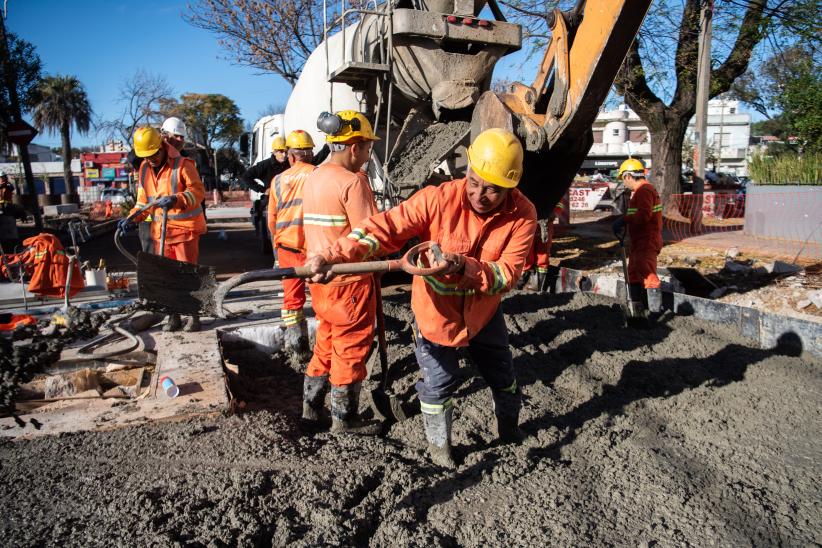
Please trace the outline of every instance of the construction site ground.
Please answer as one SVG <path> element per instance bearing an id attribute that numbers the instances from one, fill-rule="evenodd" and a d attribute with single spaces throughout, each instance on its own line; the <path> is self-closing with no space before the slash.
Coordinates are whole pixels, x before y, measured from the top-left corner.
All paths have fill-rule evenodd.
<path id="1" fill-rule="evenodd" d="M 196 545 L 598 545 L 810 545 L 822 543 L 818 481 L 822 468 L 822 363 L 809 355 L 794 355 L 794 340 L 763 350 L 728 325 L 667 313 L 653 330 L 625 330 L 620 305 L 603 295 L 511 293 L 503 302 L 517 374 L 524 394 L 522 425 L 528 436 L 520 446 L 496 443 L 490 392 L 467 359 L 462 362 L 463 381 L 457 393 L 454 427 L 456 470 L 448 472 L 429 463 L 420 415 L 386 427 L 384 438 L 339 438 L 300 424 L 303 365 L 252 340 L 222 338 L 219 358 L 186 345 L 199 336 L 219 341 L 215 328 L 232 329 L 232 324 L 209 324 L 205 333 L 176 336 L 165 345 L 179 351 L 174 367 L 192 372 L 204 362 L 222 359 L 231 399 L 224 408 L 177 414 L 176 421 L 138 421 L 114 429 L 109 419 L 93 425 L 94 430 L 0 441 L 0 500 L 5 508 L 0 527 L 4 545 Z M 386 288 L 387 335 L 393 387 L 410 410 L 418 409 L 413 386 L 419 375 L 413 353 L 408 286 L 396 285 Z M 216 266 L 221 276 L 270 265 L 272 259 L 258 254 L 250 225 L 213 226 L 203 242 L 203 263 Z M 556 236 L 554 257 L 573 269 L 611 268 L 616 255 L 599 222 Z M 89 260 L 99 253 L 112 265 L 119 259 L 102 239 L 84 247 Z M 260 325 L 276 314 L 275 298 L 257 299 L 264 312 L 243 322 Z M 174 400 L 155 399 L 196 408 L 202 394 L 188 390 Z M 232 309 L 256 305 L 253 295 L 231 304 Z M 373 379 L 380 374 L 375 355 L 368 364 Z M 129 403 L 111 411 L 128 416 Z M 367 396 L 360 406 L 369 415 Z M 698 264 L 711 264 L 705 254 Z"/>

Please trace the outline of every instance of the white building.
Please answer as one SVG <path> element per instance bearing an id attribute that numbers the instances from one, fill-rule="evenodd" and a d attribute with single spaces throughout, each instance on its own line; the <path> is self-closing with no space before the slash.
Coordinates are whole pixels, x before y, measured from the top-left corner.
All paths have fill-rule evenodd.
<path id="1" fill-rule="evenodd" d="M 716 171 L 730 173 L 738 175 L 747 175 L 747 155 L 750 138 L 751 115 L 740 111 L 738 100 L 727 100 L 722 97 L 709 101 L 706 135 L 706 143 L 709 150 L 707 157 L 715 156 L 716 160 Z M 694 142 L 695 120 L 691 119 L 685 137 Z M 710 169 L 714 167 L 710 159 L 705 168 Z"/>
<path id="2" fill-rule="evenodd" d="M 582 171 L 589 174 L 597 172 L 608 172 L 617 168 L 630 155 L 644 161 L 649 168 L 651 164 L 651 135 L 646 126 L 634 111 L 623 104 L 614 110 L 600 112 L 592 127 L 594 142 L 582 167 Z M 746 155 L 750 136 L 750 114 L 740 112 L 738 101 L 719 98 L 709 101 L 707 135 L 707 143 L 717 158 L 716 171 L 747 175 Z M 691 120 L 685 138 L 693 140 L 694 121 Z M 709 163 L 707 167 L 711 169 L 713 165 Z"/>
<path id="3" fill-rule="evenodd" d="M 31 163 L 32 162 L 52 162 L 61 160 L 61 156 L 53 152 L 49 147 L 32 143 L 27 146 Z M 0 163 L 8 163 L 17 161 L 19 157 L 18 145 L 12 145 L 12 149 L 9 155 L 6 155 L 0 152 Z"/>

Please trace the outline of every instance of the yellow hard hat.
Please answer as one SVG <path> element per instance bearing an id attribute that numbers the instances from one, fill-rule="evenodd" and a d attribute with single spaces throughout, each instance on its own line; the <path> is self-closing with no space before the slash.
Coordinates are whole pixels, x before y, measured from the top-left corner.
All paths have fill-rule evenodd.
<path id="1" fill-rule="evenodd" d="M 345 110 L 334 114 L 324 112 L 320 115 L 317 125 L 320 130 L 327 134 L 326 141 L 330 143 L 349 144 L 359 141 L 375 141 L 380 140 L 374 133 L 371 125 L 367 118 L 361 113 L 353 110 Z"/>
<path id="2" fill-rule="evenodd" d="M 137 156 L 143 158 L 152 156 L 161 148 L 162 142 L 160 133 L 157 129 L 150 127 L 140 127 L 135 130 L 133 138 L 134 144 L 134 151 Z"/>
<path id="3" fill-rule="evenodd" d="M 484 131 L 474 140 L 467 150 L 468 162 L 473 172 L 489 183 L 505 188 L 513 188 L 517 186 L 522 175 L 524 154 L 522 146 L 518 138 L 512 132 L 499 128 L 493 128 Z"/>
<path id="4" fill-rule="evenodd" d="M 313 149 L 315 145 L 310 135 L 305 130 L 295 130 L 290 132 L 286 139 L 286 146 L 290 149 Z"/>
<path id="5" fill-rule="evenodd" d="M 636 173 L 640 173 L 644 175 L 645 167 L 642 161 L 632 158 L 630 158 L 621 163 L 620 168 L 619 167 L 617 178 L 622 179 L 624 172 Z"/>
<path id="6" fill-rule="evenodd" d="M 272 152 L 277 151 L 285 151 L 287 148 L 286 144 L 286 140 L 283 136 L 278 134 L 274 138 L 272 142 L 271 148 Z"/>

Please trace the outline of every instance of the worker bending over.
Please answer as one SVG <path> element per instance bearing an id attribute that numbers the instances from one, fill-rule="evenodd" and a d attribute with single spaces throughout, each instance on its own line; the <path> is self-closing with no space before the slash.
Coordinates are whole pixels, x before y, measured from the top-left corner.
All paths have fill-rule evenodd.
<path id="1" fill-rule="evenodd" d="M 303 187 L 307 177 L 316 169 L 312 163 L 314 143 L 310 135 L 301 129 L 290 132 L 286 140 L 288 162 L 291 167 L 271 180 L 268 209 L 268 226 L 280 268 L 304 266 L 305 261 L 305 235 L 303 227 Z M 297 278 L 282 280 L 284 293 L 281 315 L 282 322 L 285 327 L 284 346 L 286 351 L 298 354 L 308 353 L 308 333 L 303 308 L 306 301 L 304 279 Z"/>
<path id="2" fill-rule="evenodd" d="M 309 284 L 312 303 L 318 322 L 313 355 L 307 368 L 304 383 L 303 419 L 312 422 L 320 421 L 326 393 L 331 390 L 332 432 L 373 435 L 379 432 L 378 424 L 364 424 L 358 413 L 361 384 L 366 375 L 366 362 L 373 340 L 375 316 L 374 280 L 372 275 L 347 275 L 338 277 L 326 284 Z M 348 110 L 335 114 L 323 113 L 317 125 L 326 133 L 331 150 L 329 159 L 310 174 L 303 187 L 303 218 L 306 252 L 309 256 L 322 252 L 362 223 L 368 217 L 378 212 L 366 175 L 360 169 L 368 161 L 373 141 L 377 139 L 367 118 L 359 112 Z"/>
<path id="3" fill-rule="evenodd" d="M 657 274 L 657 259 L 662 247 L 662 206 L 658 192 L 648 181 L 645 174 L 645 166 L 640 160 L 629 158 L 619 168 L 618 177 L 632 193 L 626 213 L 612 224 L 614 233 L 622 242 L 625 237 L 626 227 L 630 242 L 628 261 L 628 287 L 629 297 L 636 309 L 643 312 L 650 311 L 652 317 L 658 316 L 661 311 L 661 300 L 660 281 Z"/>
<path id="4" fill-rule="evenodd" d="M 325 264 L 361 260 L 398 251 L 410 238 L 439 242 L 449 266 L 443 275 L 413 278 L 412 307 L 415 317 L 415 352 L 423 377 L 416 385 L 432 460 L 439 465 L 453 467 L 451 440 L 453 396 L 461 381 L 458 371 L 458 348 L 465 347 L 491 389 L 499 438 L 504 442 L 519 440 L 522 435 L 518 425 L 521 402 L 521 393 L 515 375 L 507 330 L 500 305 L 502 295 L 516 285 L 531 247 L 536 228 L 536 211 L 532 203 L 516 189 L 522 173 L 523 149 L 518 139 L 505 129 L 490 129 L 481 133 L 468 148 L 468 170 L 465 178 L 424 188 L 399 206 L 354 225 L 354 230 L 317 255 L 309 255 L 307 264 L 312 272 L 319 273 Z"/>
<path id="5" fill-rule="evenodd" d="M 181 157 L 177 149 L 162 140 L 160 132 L 150 127 L 141 127 L 134 132 L 134 150 L 136 155 L 143 159 L 138 172 L 139 178 L 137 201 L 131 213 L 156 200 L 156 207 L 144 213 L 152 215 L 151 235 L 154 242 L 156 255 L 162 254 L 161 246 L 163 209 L 167 208 L 168 216 L 164 255 L 169 258 L 194 264 L 198 262 L 200 236 L 206 232 L 206 224 L 201 205 L 204 195 L 204 188 L 193 160 Z M 175 314 L 170 316 L 163 330 L 172 331 L 179 329 L 181 325 L 179 316 Z M 192 316 L 183 328 L 187 331 L 196 331 L 200 329 L 199 316 Z M 141 215 L 133 221 L 121 220 L 123 230 L 128 230 L 141 221 Z"/>

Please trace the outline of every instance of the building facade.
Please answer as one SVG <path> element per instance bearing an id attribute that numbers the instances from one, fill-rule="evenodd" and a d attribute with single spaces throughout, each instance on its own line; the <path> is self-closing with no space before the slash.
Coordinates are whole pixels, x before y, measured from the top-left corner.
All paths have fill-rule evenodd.
<path id="1" fill-rule="evenodd" d="M 621 162 L 631 156 L 642 160 L 651 168 L 651 136 L 647 127 L 633 110 L 623 104 L 614 110 L 600 112 L 592 128 L 594 141 L 581 170 L 584 174 L 607 173 L 618 168 Z M 750 114 L 741 112 L 739 101 L 719 98 L 709 101 L 707 129 L 706 133 L 709 161 L 706 168 L 738 175 L 747 175 L 747 161 L 751 119 Z M 692 118 L 686 133 L 686 141 L 693 142 L 695 122 Z"/>

